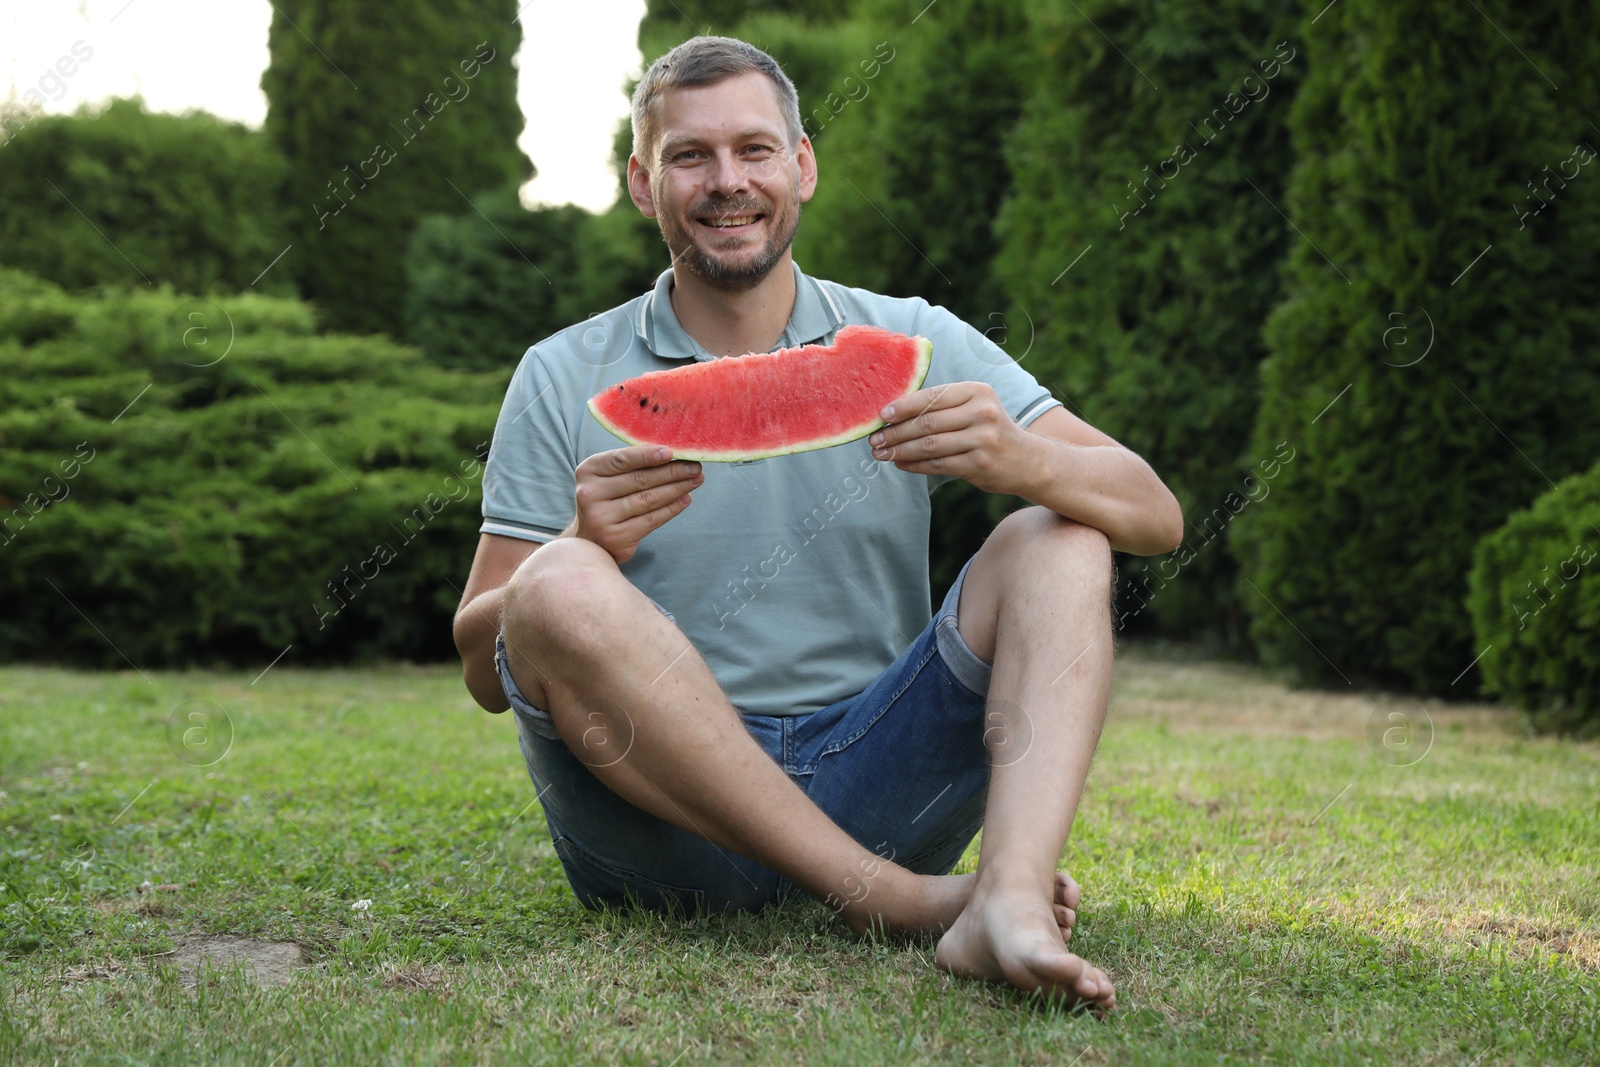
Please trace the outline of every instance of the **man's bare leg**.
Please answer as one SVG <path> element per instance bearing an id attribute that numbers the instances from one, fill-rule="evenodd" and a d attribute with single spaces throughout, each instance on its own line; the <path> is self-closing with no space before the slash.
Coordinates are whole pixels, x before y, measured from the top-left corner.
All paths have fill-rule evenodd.
<path id="1" fill-rule="evenodd" d="M 681 631 L 624 578 L 609 554 L 589 541 L 565 537 L 534 551 L 512 577 L 504 599 L 502 627 L 510 668 L 525 696 L 536 706 L 549 710 L 561 737 L 602 783 L 637 807 L 763 864 L 818 898 L 833 902 L 851 928 L 909 932 L 944 931 L 962 912 L 975 885 L 974 878 L 918 876 L 871 853 L 830 820 L 753 740 L 705 664 Z M 1077 885 L 1051 872 L 1047 892 L 1063 909 L 1058 944 L 1077 904 Z"/>
<path id="2" fill-rule="evenodd" d="M 1101 971 L 1067 950 L 1058 932 L 1056 870 L 1083 790 L 1109 700 L 1112 657 L 1110 610 L 1111 554 L 1105 535 L 1036 507 L 1009 517 L 990 537 L 969 568 L 962 590 L 958 627 L 970 648 L 993 666 L 988 697 L 988 737 L 993 758 L 977 878 L 969 904 L 938 945 L 936 959 L 947 970 L 1109 1007 L 1115 1005 L 1114 987 Z"/>

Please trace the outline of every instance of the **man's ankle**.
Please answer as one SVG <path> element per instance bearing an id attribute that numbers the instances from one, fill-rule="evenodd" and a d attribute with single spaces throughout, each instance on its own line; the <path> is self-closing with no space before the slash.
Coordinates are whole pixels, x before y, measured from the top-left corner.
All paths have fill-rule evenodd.
<path id="1" fill-rule="evenodd" d="M 980 863 L 974 893 L 975 897 L 999 894 L 1053 897 L 1056 874 L 1054 865 L 1041 868 L 1039 864 L 1003 861 Z"/>

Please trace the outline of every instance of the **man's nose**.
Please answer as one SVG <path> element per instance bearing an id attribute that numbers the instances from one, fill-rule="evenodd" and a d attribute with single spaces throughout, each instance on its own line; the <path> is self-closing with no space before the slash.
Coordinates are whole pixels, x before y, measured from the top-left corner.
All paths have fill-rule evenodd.
<path id="1" fill-rule="evenodd" d="M 744 191 L 747 187 L 749 180 L 745 165 L 730 151 L 716 153 L 709 180 L 712 191 L 726 195 Z"/>

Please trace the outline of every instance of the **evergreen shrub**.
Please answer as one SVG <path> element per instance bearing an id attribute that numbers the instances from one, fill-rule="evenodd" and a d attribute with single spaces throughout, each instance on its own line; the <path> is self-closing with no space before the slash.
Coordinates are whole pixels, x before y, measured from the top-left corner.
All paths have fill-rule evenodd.
<path id="1" fill-rule="evenodd" d="M 289 647 L 291 662 L 342 661 L 373 657 L 437 660 L 454 654 L 450 623 L 477 543 L 482 462 L 510 373 L 472 374 L 431 366 L 418 351 L 381 338 L 320 334 L 310 309 L 294 301 L 260 296 L 188 297 L 164 289 L 75 297 L 19 272 L 0 270 L 0 583 L 8 606 L 0 616 L 0 660 L 44 660 L 123 669 L 228 663 L 261 667 Z"/>
<path id="2" fill-rule="evenodd" d="M 1600 463 L 1585 472 L 1570 476 L 1478 543 L 1469 582 L 1468 604 L 1478 646 L 1486 650 L 1480 660 L 1485 689 L 1529 711 L 1536 729 L 1588 737 L 1600 735 L 1600 467 Z"/>

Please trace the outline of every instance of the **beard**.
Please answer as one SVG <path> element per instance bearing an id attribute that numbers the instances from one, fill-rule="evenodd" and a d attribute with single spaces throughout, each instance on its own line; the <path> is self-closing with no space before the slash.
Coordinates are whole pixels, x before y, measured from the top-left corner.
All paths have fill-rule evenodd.
<path id="1" fill-rule="evenodd" d="M 728 292 L 748 291 L 763 281 L 777 265 L 791 245 L 798 228 L 801 211 L 798 181 L 791 181 L 788 205 L 781 214 L 773 214 L 766 205 L 752 198 L 719 198 L 701 202 L 687 213 L 691 221 L 686 226 L 668 213 L 658 213 L 659 228 L 672 256 L 674 267 L 683 269 L 713 288 Z M 731 262 L 703 249 L 695 238 L 696 217 L 712 214 L 722 215 L 759 214 L 766 216 L 767 240 L 754 254 L 740 253 L 747 258 Z M 716 241 L 715 229 L 704 229 L 706 234 Z"/>

